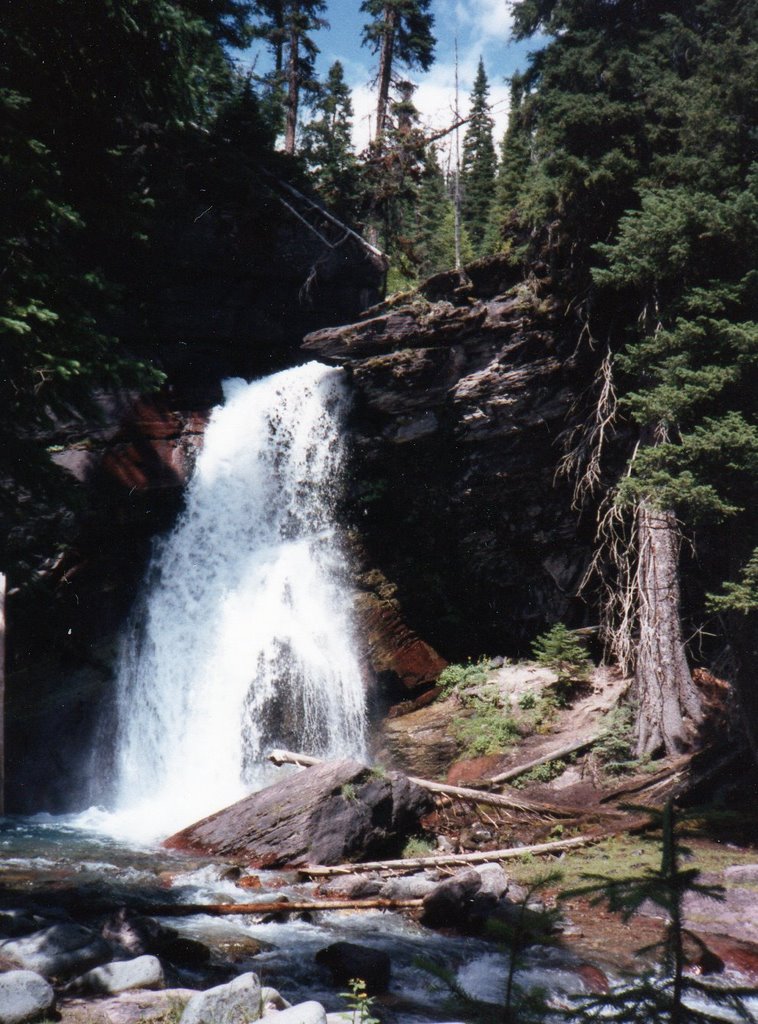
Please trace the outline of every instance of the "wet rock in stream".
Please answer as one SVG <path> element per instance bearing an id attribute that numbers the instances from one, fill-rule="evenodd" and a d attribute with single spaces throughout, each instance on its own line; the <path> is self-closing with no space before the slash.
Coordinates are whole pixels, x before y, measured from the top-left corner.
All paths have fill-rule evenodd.
<path id="1" fill-rule="evenodd" d="M 55 1002 L 54 990 L 49 983 L 37 973 L 26 970 L 18 970 L 0 974 L 0 1024 L 23 1024 L 40 1019 L 51 1011 Z"/>

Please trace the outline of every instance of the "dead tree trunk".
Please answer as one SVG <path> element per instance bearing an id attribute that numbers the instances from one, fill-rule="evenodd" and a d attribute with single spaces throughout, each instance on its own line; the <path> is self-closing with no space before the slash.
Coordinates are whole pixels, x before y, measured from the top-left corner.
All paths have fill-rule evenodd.
<path id="1" fill-rule="evenodd" d="M 679 558 L 679 535 L 674 514 L 671 510 L 658 510 L 645 501 L 637 508 L 638 590 L 639 639 L 637 644 L 634 690 L 637 707 L 637 754 L 680 753 L 692 747 L 697 726 L 702 718 L 702 699 L 692 679 L 685 655 L 679 614 L 680 596 L 678 568 Z"/>

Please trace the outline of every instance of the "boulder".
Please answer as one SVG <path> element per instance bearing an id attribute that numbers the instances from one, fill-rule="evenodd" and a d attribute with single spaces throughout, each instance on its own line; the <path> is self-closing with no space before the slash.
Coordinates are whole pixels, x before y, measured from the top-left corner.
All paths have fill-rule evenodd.
<path id="1" fill-rule="evenodd" d="M 263 1019 L 274 1024 L 326 1024 L 327 1018 L 324 1008 L 321 1004 L 315 1001 L 307 1001 L 280 1011 L 276 1011 L 266 1014 Z"/>
<path id="2" fill-rule="evenodd" d="M 474 868 L 465 868 L 438 884 L 423 898 L 422 923 L 432 928 L 451 927 L 460 927 L 468 922 L 474 904 L 474 900 L 482 886 L 482 878 Z"/>
<path id="3" fill-rule="evenodd" d="M 0 974 L 0 1024 L 22 1024 L 44 1018 L 53 1007 L 55 1000 L 54 992 L 50 984 L 37 973 L 26 970 L 18 970 Z"/>
<path id="4" fill-rule="evenodd" d="M 61 1002 L 59 1008 L 61 1024 L 82 1024 L 87 1021 L 97 1024 L 161 1024 L 174 1019 L 195 992 L 187 989 L 168 989 L 158 991 L 141 989 L 122 992 L 118 996 L 100 997 L 65 997 Z"/>
<path id="5" fill-rule="evenodd" d="M 193 994 L 187 1003 L 180 1019 L 180 1024 L 240 1024 L 258 1020 L 261 1015 L 262 1006 L 260 981 L 254 973 L 247 973 L 235 978 L 232 982 Z"/>
<path id="6" fill-rule="evenodd" d="M 316 962 L 330 971 L 334 984 L 345 987 L 353 978 L 361 979 L 365 984 L 367 994 L 372 995 L 386 992 L 389 986 L 391 965 L 390 956 L 385 951 L 341 941 L 333 944 L 319 951 L 316 955 Z"/>
<path id="7" fill-rule="evenodd" d="M 398 773 L 379 774 L 354 760 L 322 763 L 299 772 L 295 785 L 291 775 L 170 837 L 164 845 L 170 848 L 199 851 L 207 854 L 238 858 L 257 867 L 294 866 L 310 863 L 332 864 L 397 854 L 407 836 L 419 830 L 419 817 L 433 807 L 431 795 Z"/>
<path id="8" fill-rule="evenodd" d="M 156 956 L 144 955 L 128 961 L 115 961 L 93 969 L 72 981 L 68 987 L 68 991 L 98 994 L 115 995 L 121 992 L 136 989 L 150 989 L 163 988 L 165 981 L 162 965 Z"/>
<path id="9" fill-rule="evenodd" d="M 0 952 L 28 970 L 35 971 L 47 977 L 67 977 L 108 961 L 111 956 L 111 948 L 99 935 L 81 925 L 70 923 L 63 923 L 53 925 L 24 937 L 0 941 Z"/>

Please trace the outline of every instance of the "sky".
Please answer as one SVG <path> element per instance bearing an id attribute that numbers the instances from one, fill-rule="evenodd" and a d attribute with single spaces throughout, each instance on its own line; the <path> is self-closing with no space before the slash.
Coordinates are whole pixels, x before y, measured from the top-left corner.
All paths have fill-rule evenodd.
<path id="1" fill-rule="evenodd" d="M 414 99 L 424 126 L 435 129 L 453 122 L 455 87 L 455 45 L 457 40 L 459 59 L 460 107 L 462 115 L 466 113 L 479 58 L 483 58 L 490 85 L 490 101 L 495 122 L 495 139 L 498 144 L 506 128 L 509 90 L 507 77 L 525 66 L 527 53 L 536 47 L 536 42 L 516 43 L 510 39 L 511 20 L 509 0 L 432 0 L 431 9 L 434 15 L 434 33 L 437 39 L 435 62 L 427 73 L 413 72 L 408 77 L 418 85 Z M 328 0 L 327 19 L 331 27 L 316 34 L 316 40 L 321 52 L 318 61 L 318 72 L 324 78 L 330 65 L 338 58 L 344 66 L 346 78 L 352 90 L 354 112 L 354 143 L 360 151 L 368 142 L 376 101 L 372 81 L 376 73 L 377 60 L 369 49 L 361 46 L 362 28 L 368 17 L 360 11 L 361 0 Z M 255 49 L 245 53 L 245 64 L 254 61 L 257 53 Z M 259 69 L 265 64 L 265 56 L 260 52 L 257 65 Z"/>

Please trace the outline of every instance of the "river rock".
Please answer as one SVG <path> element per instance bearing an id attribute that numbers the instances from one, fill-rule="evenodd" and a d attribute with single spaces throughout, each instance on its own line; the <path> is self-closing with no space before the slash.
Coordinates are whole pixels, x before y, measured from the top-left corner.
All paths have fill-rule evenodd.
<path id="1" fill-rule="evenodd" d="M 80 925 L 71 923 L 56 924 L 27 936 L 0 942 L 0 951 L 26 969 L 37 972 L 47 977 L 66 977 L 103 963 L 111 958 L 111 948 L 98 934 Z"/>
<path id="2" fill-rule="evenodd" d="M 432 928 L 447 927 L 460 927 L 468 922 L 474 903 L 474 899 L 482 887 L 482 878 L 474 868 L 464 868 L 436 885 L 423 899 L 422 923 Z"/>
<path id="3" fill-rule="evenodd" d="M 66 997 L 60 1001 L 59 1011 L 61 1024 L 83 1024 L 87 1022 L 98 1024 L 163 1024 L 177 1017 L 194 992 L 187 989 L 169 989 L 157 991 L 141 989 L 123 992 L 116 996 L 96 998 Z"/>
<path id="4" fill-rule="evenodd" d="M 382 898 L 393 899 L 422 899 L 437 886 L 438 882 L 421 873 L 405 876 L 400 876 L 387 879 L 381 889 L 379 894 Z"/>
<path id="5" fill-rule="evenodd" d="M 49 983 L 37 973 L 26 970 L 18 970 L 0 974 L 0 1024 L 20 1024 L 37 1020 L 47 1015 L 54 1005 L 55 999 L 54 991 Z"/>
<path id="6" fill-rule="evenodd" d="M 379 875 L 371 873 L 358 873 L 354 874 L 339 875 L 324 882 L 319 888 L 326 894 L 352 899 L 359 899 L 370 898 L 380 895 L 384 895 L 383 891 L 385 886 L 384 880 Z"/>
<path id="7" fill-rule="evenodd" d="M 326 1024 L 327 1018 L 324 1008 L 321 1004 L 315 1001 L 307 1001 L 282 1010 L 265 1014 L 263 1020 L 269 1021 L 273 1024 Z"/>
<path id="8" fill-rule="evenodd" d="M 93 969 L 71 982 L 68 987 L 70 991 L 112 995 L 134 989 L 150 989 L 163 988 L 165 981 L 162 965 L 156 956 L 144 955 L 128 961 L 116 961 Z"/>
<path id="9" fill-rule="evenodd" d="M 365 982 L 367 993 L 371 995 L 386 992 L 389 986 L 391 963 L 389 955 L 385 951 L 348 942 L 337 942 L 319 951 L 316 955 L 316 962 L 330 971 L 333 981 L 336 985 L 345 986 L 354 978 L 359 978 Z"/>
<path id="10" fill-rule="evenodd" d="M 238 1024 L 242 1021 L 248 1022 L 260 1019 L 262 1007 L 260 980 L 251 972 L 239 976 L 231 982 L 195 994 L 189 999 L 180 1019 L 180 1024 Z"/>
<path id="11" fill-rule="evenodd" d="M 164 842 L 168 848 L 195 850 L 208 854 L 239 858 L 257 867 L 294 866 L 310 863 L 330 864 L 397 854 L 407 836 L 419 830 L 419 818 L 433 806 L 430 794 L 398 773 L 380 774 L 355 761 L 345 760 L 320 764 L 299 772 L 294 783 L 292 775 L 185 829 Z"/>

